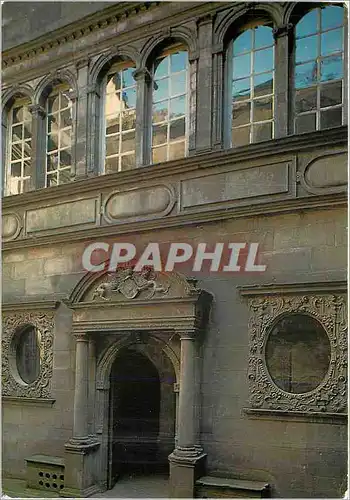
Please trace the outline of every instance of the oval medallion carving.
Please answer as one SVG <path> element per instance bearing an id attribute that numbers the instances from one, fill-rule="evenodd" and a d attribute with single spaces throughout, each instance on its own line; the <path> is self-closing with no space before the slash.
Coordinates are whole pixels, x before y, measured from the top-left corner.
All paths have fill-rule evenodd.
<path id="1" fill-rule="evenodd" d="M 313 188 L 320 191 L 337 188 L 347 185 L 347 155 L 344 153 L 339 153 L 337 154 L 329 155 L 313 160 L 305 169 L 304 177 L 308 188 Z"/>
<path id="2" fill-rule="evenodd" d="M 4 241 L 8 241 L 16 238 L 18 235 L 21 229 L 22 228 L 20 219 L 18 215 L 13 213 L 8 213 L 10 214 L 4 214 L 2 217 L 2 237 Z"/>
<path id="3" fill-rule="evenodd" d="M 173 191 L 168 186 L 159 185 L 150 187 L 131 190 L 112 194 L 107 200 L 105 206 L 105 219 L 113 221 L 133 218 L 143 218 L 149 216 L 158 216 L 167 215 L 174 205 L 175 199 Z"/>

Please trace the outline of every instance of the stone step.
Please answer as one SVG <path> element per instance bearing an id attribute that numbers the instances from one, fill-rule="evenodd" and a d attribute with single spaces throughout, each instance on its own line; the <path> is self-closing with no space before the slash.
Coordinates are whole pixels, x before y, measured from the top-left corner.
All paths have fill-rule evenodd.
<path id="1" fill-rule="evenodd" d="M 211 476 L 204 476 L 196 481 L 196 498 L 270 498 L 270 488 L 268 483 L 258 481 L 244 480 L 232 478 L 226 478 Z"/>

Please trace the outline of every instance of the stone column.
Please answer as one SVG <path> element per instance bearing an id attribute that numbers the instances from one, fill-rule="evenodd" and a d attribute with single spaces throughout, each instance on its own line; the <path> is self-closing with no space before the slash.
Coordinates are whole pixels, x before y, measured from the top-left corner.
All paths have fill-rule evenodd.
<path id="1" fill-rule="evenodd" d="M 87 497 L 101 490 L 97 484 L 98 480 L 94 453 L 100 444 L 95 436 L 89 436 L 89 338 L 84 334 L 79 333 L 75 335 L 76 341 L 76 364 L 75 383 L 74 406 L 73 435 L 65 446 L 65 487 L 60 493 L 61 496 L 68 497 Z"/>
<path id="2" fill-rule="evenodd" d="M 31 167 L 32 171 L 31 182 L 31 189 L 39 189 L 45 187 L 46 151 L 46 128 L 45 124 L 46 116 L 46 111 L 40 104 L 35 104 L 28 107 L 32 117 L 32 136 Z"/>
<path id="3" fill-rule="evenodd" d="M 199 55 L 197 70 L 197 77 L 199 82 L 205 82 L 205 85 L 197 85 L 197 95 L 196 144 L 195 143 L 196 153 L 202 153 L 211 151 L 212 135 L 212 131 L 211 127 L 212 123 L 212 77 L 213 69 L 212 64 L 213 60 L 212 55 L 212 29 L 213 17 L 211 13 L 201 18 L 197 21 L 198 31 Z"/>
<path id="4" fill-rule="evenodd" d="M 151 108 L 150 110 L 151 102 L 151 93 L 149 90 L 149 86 L 151 83 L 151 76 L 146 68 L 141 68 L 134 71 L 133 76 L 137 84 L 136 119 L 135 142 L 136 167 L 141 167 L 151 163 L 150 143 L 151 131 Z"/>
<path id="5" fill-rule="evenodd" d="M 288 123 L 289 109 L 289 83 L 290 79 L 289 70 L 289 36 L 293 28 L 293 25 L 289 24 L 275 28 L 273 32 L 276 43 L 275 70 L 275 102 L 277 102 L 275 117 L 275 138 L 284 137 L 288 135 L 290 124 Z"/>
<path id="6" fill-rule="evenodd" d="M 204 474 L 204 464 L 206 456 L 197 442 L 197 433 L 196 410 L 198 384 L 196 384 L 197 363 L 198 361 L 195 331 L 180 332 L 181 346 L 181 363 L 180 382 L 177 437 L 177 444 L 175 449 L 169 457 L 170 467 L 170 496 L 173 498 L 194 498 L 195 482 L 200 476 Z"/>

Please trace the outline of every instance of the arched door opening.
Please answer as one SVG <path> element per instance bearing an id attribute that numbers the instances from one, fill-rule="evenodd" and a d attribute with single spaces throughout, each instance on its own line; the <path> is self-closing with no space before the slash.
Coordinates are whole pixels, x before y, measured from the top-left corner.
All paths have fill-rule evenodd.
<path id="1" fill-rule="evenodd" d="M 121 475 L 127 474 L 148 473 L 156 471 L 158 458 L 158 442 L 160 414 L 161 385 L 157 369 L 147 356 L 130 348 L 126 348 L 119 353 L 112 366 L 110 377 L 110 412 L 109 465 L 109 488 L 111 488 Z"/>

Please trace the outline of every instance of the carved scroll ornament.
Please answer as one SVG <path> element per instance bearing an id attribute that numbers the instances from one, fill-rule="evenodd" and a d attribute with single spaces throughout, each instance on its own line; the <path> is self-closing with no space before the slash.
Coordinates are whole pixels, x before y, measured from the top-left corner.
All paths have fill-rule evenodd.
<path id="1" fill-rule="evenodd" d="M 254 409 L 266 409 L 288 411 L 317 412 L 345 412 L 347 402 L 347 331 L 345 298 L 339 295 L 297 296 L 259 297 L 250 299 L 249 304 L 250 309 L 249 336 L 250 345 L 249 354 L 248 380 L 250 392 L 250 406 Z M 328 335 L 331 348 L 331 356 L 329 370 L 323 381 L 312 391 L 305 393 L 288 393 L 276 386 L 270 377 L 267 368 L 265 358 L 265 346 L 272 326 L 278 318 L 289 313 L 303 313 L 314 317 L 323 327 Z"/>
<path id="2" fill-rule="evenodd" d="M 34 398 L 47 398 L 51 397 L 51 383 L 53 368 L 53 364 L 54 314 L 49 312 L 17 312 L 12 314 L 6 314 L 3 319 L 2 342 L 2 392 L 3 396 L 10 396 Z M 37 379 L 33 382 L 28 384 L 20 380 L 15 368 L 15 353 L 13 347 L 14 341 L 19 328 L 29 325 L 33 325 L 40 333 L 40 371 Z"/>

